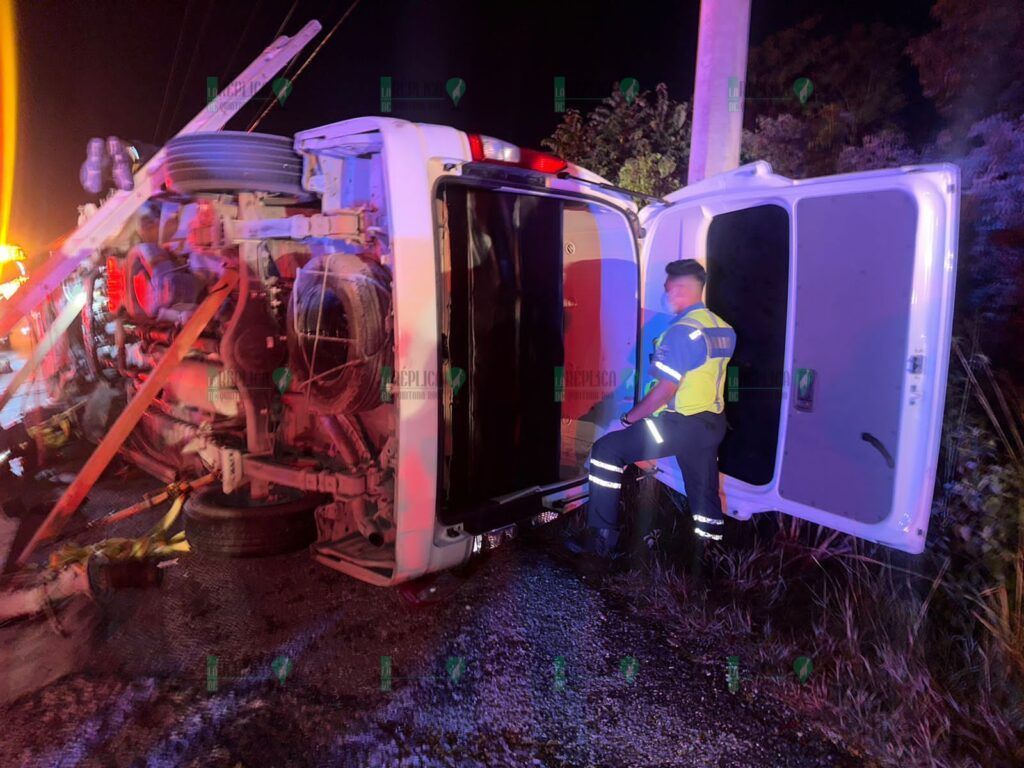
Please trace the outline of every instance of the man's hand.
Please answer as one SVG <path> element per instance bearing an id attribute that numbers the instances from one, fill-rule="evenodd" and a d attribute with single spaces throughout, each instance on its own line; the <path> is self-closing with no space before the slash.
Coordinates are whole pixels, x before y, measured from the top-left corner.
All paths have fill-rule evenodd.
<path id="1" fill-rule="evenodd" d="M 664 379 L 659 379 L 657 384 L 651 389 L 637 405 L 626 414 L 626 417 L 632 424 L 654 413 L 657 409 L 671 401 L 683 379 L 678 382 Z"/>

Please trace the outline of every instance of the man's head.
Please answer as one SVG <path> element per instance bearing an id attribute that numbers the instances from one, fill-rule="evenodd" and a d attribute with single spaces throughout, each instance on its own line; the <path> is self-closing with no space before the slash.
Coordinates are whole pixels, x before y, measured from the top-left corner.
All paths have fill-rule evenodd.
<path id="1" fill-rule="evenodd" d="M 706 282 L 706 272 L 703 266 L 697 261 L 693 259 L 682 259 L 670 262 L 666 266 L 666 279 L 664 287 L 667 301 L 673 312 L 679 312 L 693 304 L 702 300 L 703 289 Z"/>

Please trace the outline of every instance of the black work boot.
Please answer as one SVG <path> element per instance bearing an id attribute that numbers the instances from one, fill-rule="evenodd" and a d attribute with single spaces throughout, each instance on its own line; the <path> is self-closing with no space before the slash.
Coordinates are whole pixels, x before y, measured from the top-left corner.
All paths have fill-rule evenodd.
<path id="1" fill-rule="evenodd" d="M 702 538 L 696 538 L 693 544 L 693 548 L 690 554 L 690 560 L 688 570 L 690 576 L 698 585 L 706 585 L 712 580 L 713 570 L 707 544 Z"/>
<path id="2" fill-rule="evenodd" d="M 590 554 L 605 557 L 613 557 L 619 554 L 618 546 L 619 530 L 614 528 L 596 528 L 588 526 L 580 532 L 567 538 L 564 543 L 565 548 L 570 552 L 577 555 Z"/>
<path id="3" fill-rule="evenodd" d="M 588 527 L 581 532 L 566 539 L 563 545 L 565 550 L 574 556 L 573 564 L 580 572 L 588 575 L 592 574 L 607 573 L 615 562 L 623 556 L 624 552 L 618 548 L 619 530 L 614 528 L 596 528 Z"/>

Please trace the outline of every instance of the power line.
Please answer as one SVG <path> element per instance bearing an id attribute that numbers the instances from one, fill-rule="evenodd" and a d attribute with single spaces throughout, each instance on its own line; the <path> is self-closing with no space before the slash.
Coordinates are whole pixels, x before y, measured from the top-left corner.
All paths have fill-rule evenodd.
<path id="1" fill-rule="evenodd" d="M 294 0 L 293 4 L 271 39 L 272 41 L 278 39 L 282 34 L 287 24 L 297 7 L 299 0 Z M 284 71 L 279 75 L 286 79 L 290 78 L 290 74 L 298 58 L 298 53 L 288 61 Z M 246 111 L 251 111 L 247 109 Z"/>
<path id="2" fill-rule="evenodd" d="M 276 40 L 282 33 L 287 23 L 298 4 L 298 0 L 295 0 L 290 11 L 283 21 L 272 39 Z M 298 53 L 287 64 L 285 70 L 281 73 L 281 77 L 289 78 L 298 58 Z"/>
<path id="3" fill-rule="evenodd" d="M 167 127 L 167 131 L 172 131 L 174 126 L 175 119 L 181 104 L 182 98 L 188 86 L 189 80 L 197 57 L 193 56 L 190 61 L 176 101 L 175 107 Z M 213 7 L 217 0 L 210 0 L 197 37 L 195 41 L 196 48 L 199 49 L 207 27 Z"/>
<path id="4" fill-rule="evenodd" d="M 237 56 L 257 14 L 258 9 L 262 0 L 256 0 L 250 12 L 244 28 L 239 36 L 236 44 L 227 64 L 221 74 L 219 80 L 223 80 L 230 74 L 233 65 Z"/>
<path id="5" fill-rule="evenodd" d="M 219 80 L 225 80 L 231 73 L 232 67 L 242 46 L 243 41 L 247 36 L 262 0 L 256 0 L 250 13 L 248 19 L 228 62 L 221 75 Z M 279 25 L 271 40 L 276 40 L 280 35 L 296 9 L 298 5 L 299 0 L 294 0 L 293 4 Z"/>
<path id="6" fill-rule="evenodd" d="M 244 29 L 227 64 L 218 80 L 218 89 L 220 81 L 225 81 L 232 73 L 232 66 L 234 63 L 256 15 L 256 11 L 262 0 L 256 0 L 255 4 Z M 278 26 L 277 30 L 271 38 L 272 41 L 279 38 L 298 6 L 299 0 L 294 0 L 291 6 Z M 296 60 L 294 56 L 289 65 Z M 283 76 L 287 77 L 287 73 Z"/>
<path id="7" fill-rule="evenodd" d="M 339 19 L 320 43 L 311 53 L 291 78 L 292 84 L 298 78 L 341 25 L 361 2 L 361 0 L 355 0 L 352 4 Z M 273 108 L 278 101 L 277 99 L 271 99 L 267 106 L 246 130 L 251 133 Z"/>
<path id="8" fill-rule="evenodd" d="M 279 26 L 279 27 L 273 38 L 274 41 L 281 35 L 286 25 L 296 9 L 298 4 L 298 0 L 294 0 L 293 4 L 284 19 Z"/>
<path id="9" fill-rule="evenodd" d="M 167 105 L 167 101 L 170 89 L 178 64 L 181 48 L 187 25 L 187 21 L 191 11 L 193 0 L 189 0 L 181 24 L 171 69 L 166 83 L 160 112 L 158 118 L 153 137 L 153 142 L 157 143 L 163 118 Z"/>

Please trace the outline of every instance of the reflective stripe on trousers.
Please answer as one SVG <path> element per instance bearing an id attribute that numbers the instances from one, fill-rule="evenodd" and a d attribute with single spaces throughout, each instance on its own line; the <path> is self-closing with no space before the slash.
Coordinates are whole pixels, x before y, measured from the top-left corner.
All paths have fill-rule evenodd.
<path id="1" fill-rule="evenodd" d="M 686 493 L 696 526 L 702 530 L 697 535 L 718 540 L 721 536 L 723 515 L 720 502 L 717 451 L 725 432 L 725 415 L 708 412 L 686 415 L 666 411 L 638 422 L 625 429 L 607 433 L 593 445 L 590 464 L 590 499 L 588 505 L 588 525 L 599 528 L 617 528 L 619 524 L 619 498 L 623 468 L 634 461 L 675 456 L 682 472 Z"/>

